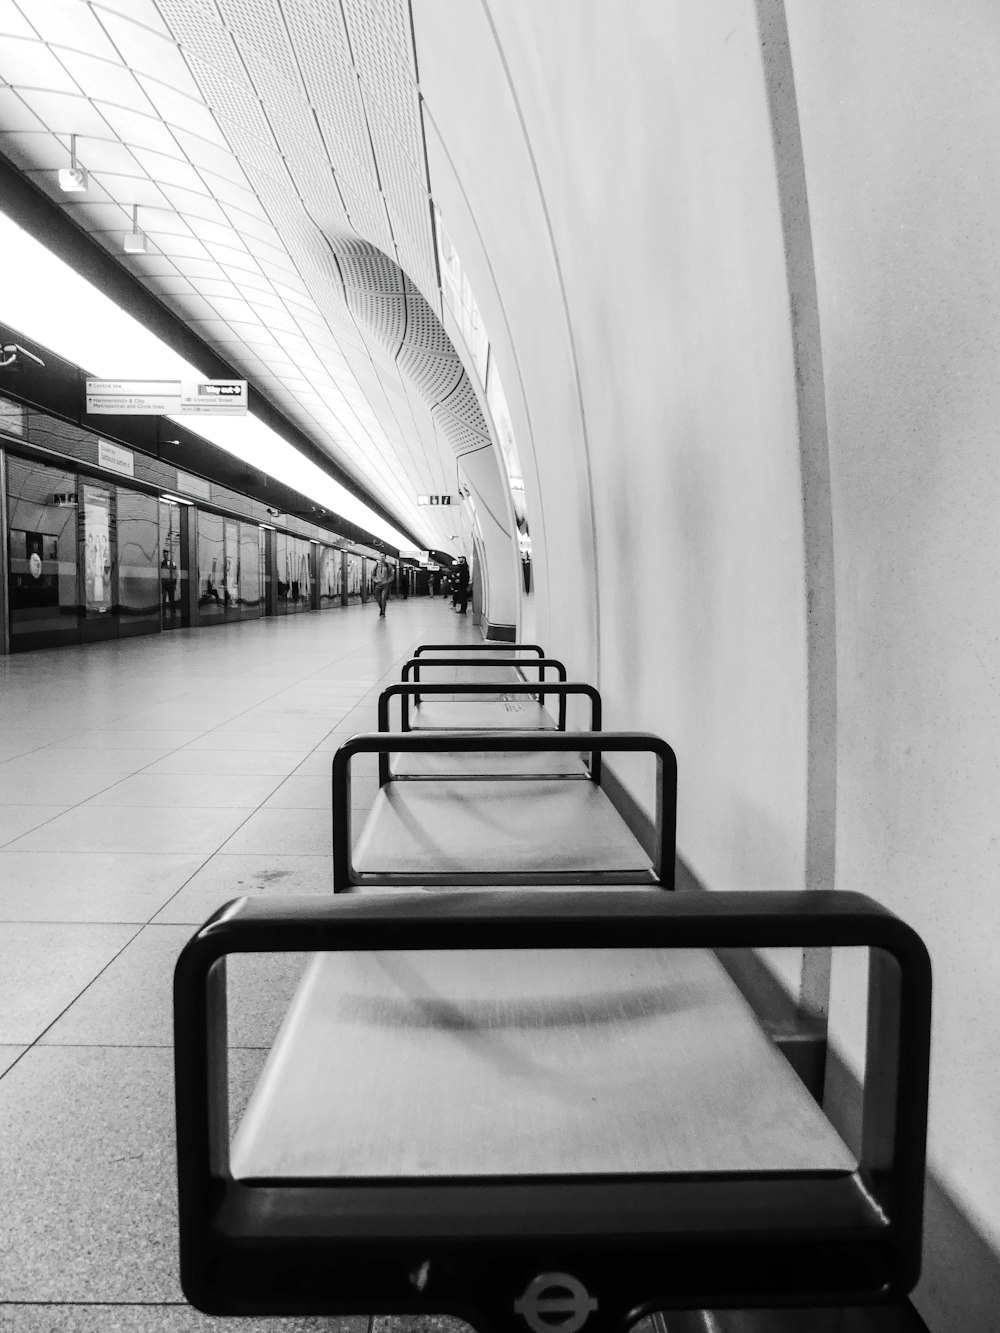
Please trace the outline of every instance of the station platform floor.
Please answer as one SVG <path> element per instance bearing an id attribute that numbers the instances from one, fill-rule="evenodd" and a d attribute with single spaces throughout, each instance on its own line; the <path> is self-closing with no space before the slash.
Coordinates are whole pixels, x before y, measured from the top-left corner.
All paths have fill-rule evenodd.
<path id="1" fill-rule="evenodd" d="M 343 1333 L 398 1333 L 429 1322 L 394 1319 L 214 1319 L 190 1309 L 180 1291 L 176 1259 L 171 984 L 175 957 L 196 926 L 226 901 L 241 895 L 331 894 L 330 772 L 333 753 L 346 736 L 376 728 L 376 698 L 420 641 L 482 641 L 470 615 L 460 619 L 445 599 L 392 601 L 383 620 L 374 605 L 0 657 L 0 1329 L 14 1333 L 249 1333 L 339 1329 Z M 231 1098 L 235 1115 L 245 1104 L 303 964 L 293 957 L 275 971 L 275 960 L 247 960 L 231 974 Z M 377 790 L 374 771 L 353 782 L 355 809 L 362 814 Z M 266 984 L 250 962 L 270 964 Z"/>

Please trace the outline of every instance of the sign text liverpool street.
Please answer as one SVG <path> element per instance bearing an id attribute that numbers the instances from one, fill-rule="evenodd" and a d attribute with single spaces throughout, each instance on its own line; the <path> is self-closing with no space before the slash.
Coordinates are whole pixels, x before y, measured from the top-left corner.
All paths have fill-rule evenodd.
<path id="1" fill-rule="evenodd" d="M 196 414 L 218 416 L 241 416 L 247 413 L 247 382 L 243 380 L 205 380 L 191 381 L 169 380 L 88 380 L 86 384 L 86 413 L 94 415 L 181 415 Z"/>

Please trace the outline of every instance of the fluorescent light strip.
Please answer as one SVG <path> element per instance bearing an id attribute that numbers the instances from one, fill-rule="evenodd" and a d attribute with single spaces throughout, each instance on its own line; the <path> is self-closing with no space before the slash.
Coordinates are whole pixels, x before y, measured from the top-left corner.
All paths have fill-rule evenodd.
<path id="1" fill-rule="evenodd" d="M 0 253 L 5 271 L 0 296 L 0 319 L 98 377 L 121 379 L 198 379 L 204 377 L 120 307 L 0 211 Z M 250 414 L 246 418 L 198 419 L 196 432 L 223 449 L 394 546 L 411 546 L 411 542 L 257 418 Z M 191 429 L 192 418 L 172 418 Z"/>

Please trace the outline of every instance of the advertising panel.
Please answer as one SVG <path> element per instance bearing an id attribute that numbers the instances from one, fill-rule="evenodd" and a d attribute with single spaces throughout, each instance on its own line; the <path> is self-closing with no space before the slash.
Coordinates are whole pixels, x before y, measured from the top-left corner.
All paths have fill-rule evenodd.
<path id="1" fill-rule="evenodd" d="M 90 487 L 84 487 L 84 565 L 85 603 L 88 611 L 103 613 L 110 610 L 112 598 L 110 544 L 110 507 L 109 498 L 105 493 Z"/>

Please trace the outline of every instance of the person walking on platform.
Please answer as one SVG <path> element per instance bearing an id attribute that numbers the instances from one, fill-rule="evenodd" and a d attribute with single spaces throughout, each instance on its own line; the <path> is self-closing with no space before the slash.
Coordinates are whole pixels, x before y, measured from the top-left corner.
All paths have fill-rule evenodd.
<path id="1" fill-rule="evenodd" d="M 380 618 L 384 617 L 389 593 L 394 575 L 391 567 L 383 555 L 377 562 L 373 573 L 373 580 Z"/>
<path id="2" fill-rule="evenodd" d="M 466 614 L 469 593 L 470 571 L 464 556 L 460 556 L 451 572 L 451 581 L 453 589 L 453 609 L 460 614 Z"/>

